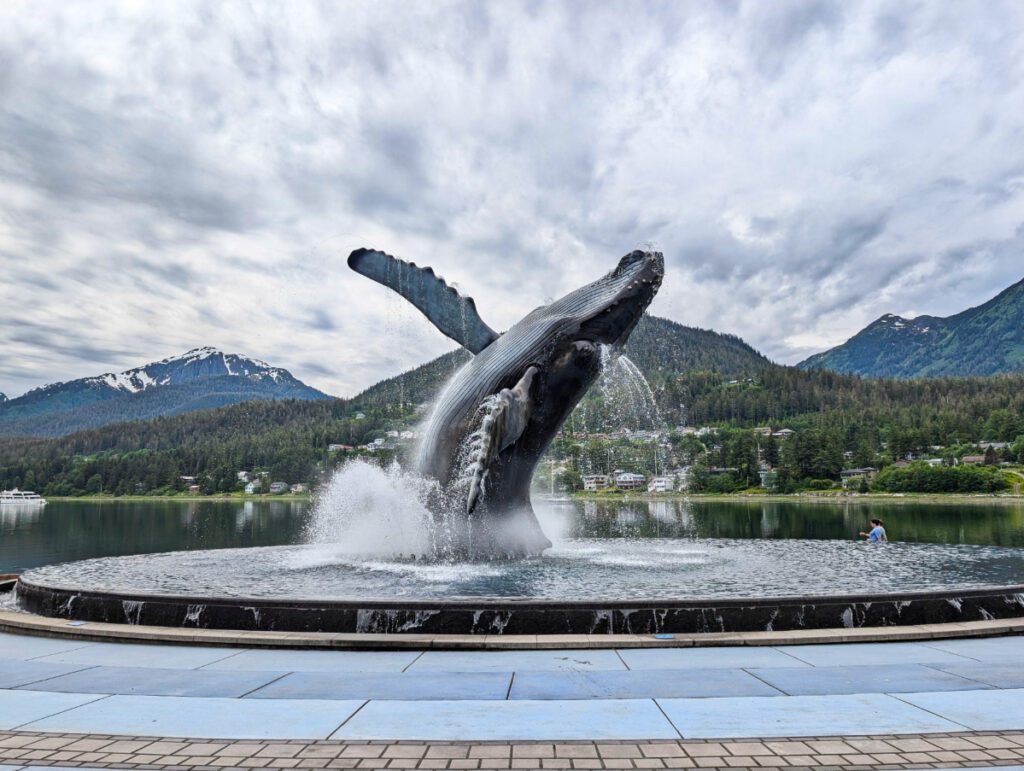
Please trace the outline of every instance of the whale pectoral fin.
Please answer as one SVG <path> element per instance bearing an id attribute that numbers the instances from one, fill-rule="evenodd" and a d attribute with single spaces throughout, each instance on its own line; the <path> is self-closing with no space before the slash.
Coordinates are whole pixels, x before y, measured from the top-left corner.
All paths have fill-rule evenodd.
<path id="1" fill-rule="evenodd" d="M 486 411 L 478 435 L 477 445 L 472 452 L 470 486 L 467 502 L 467 513 L 472 513 L 478 504 L 485 480 L 492 464 L 498 455 L 522 436 L 530 417 L 532 405 L 530 391 L 534 377 L 538 374 L 538 368 L 532 365 L 512 389 L 504 389 L 484 402 Z"/>
<path id="2" fill-rule="evenodd" d="M 422 268 L 377 250 L 357 249 L 349 255 L 348 264 L 353 270 L 396 291 L 421 311 L 442 332 L 476 355 L 500 336 L 479 318 L 473 299 L 461 295 L 428 267 Z"/>

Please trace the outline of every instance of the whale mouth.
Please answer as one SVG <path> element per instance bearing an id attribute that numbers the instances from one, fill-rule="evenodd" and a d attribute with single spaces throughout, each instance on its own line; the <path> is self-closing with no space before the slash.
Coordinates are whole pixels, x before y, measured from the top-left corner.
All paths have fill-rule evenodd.
<path id="1" fill-rule="evenodd" d="M 635 251 L 622 258 L 616 268 L 603 279 L 591 286 L 602 288 L 597 297 L 600 306 L 581 321 L 579 338 L 607 345 L 623 345 L 657 293 L 664 276 L 664 261 L 662 253 Z"/>

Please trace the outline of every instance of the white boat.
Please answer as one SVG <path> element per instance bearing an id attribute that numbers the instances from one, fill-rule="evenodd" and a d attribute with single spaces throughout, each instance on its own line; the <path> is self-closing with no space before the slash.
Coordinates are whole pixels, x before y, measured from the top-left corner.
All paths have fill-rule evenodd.
<path id="1" fill-rule="evenodd" d="M 41 496 L 34 492 L 30 491 L 25 491 L 15 488 L 11 490 L 0 491 L 0 505 L 45 505 L 46 501 Z"/>

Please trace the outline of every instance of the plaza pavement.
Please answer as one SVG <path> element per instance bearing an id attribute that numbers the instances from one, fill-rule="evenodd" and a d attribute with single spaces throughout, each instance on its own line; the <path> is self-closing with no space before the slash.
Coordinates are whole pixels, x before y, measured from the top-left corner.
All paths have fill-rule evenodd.
<path id="1" fill-rule="evenodd" d="M 131 644 L 0 634 L 0 764 L 102 767 L 257 768 L 380 767 L 407 768 L 708 768 L 821 767 L 850 768 L 1024 765 L 1024 636 L 912 642 L 746 647 L 491 651 L 377 651 L 269 649 Z"/>

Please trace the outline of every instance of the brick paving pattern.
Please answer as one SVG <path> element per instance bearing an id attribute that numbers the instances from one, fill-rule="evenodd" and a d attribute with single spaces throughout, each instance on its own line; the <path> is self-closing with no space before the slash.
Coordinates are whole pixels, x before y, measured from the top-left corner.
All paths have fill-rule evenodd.
<path id="1" fill-rule="evenodd" d="M 1024 731 L 857 737 L 756 740 L 532 743 L 291 741 L 199 740 L 71 734 L 54 734 L 0 731 L 0 765 L 34 767 L 52 766 L 93 768 L 186 769 L 320 769 L 353 768 L 416 769 L 698 769 L 814 769 L 818 771 L 861 771 L 886 769 L 981 767 L 1024 764 Z"/>

